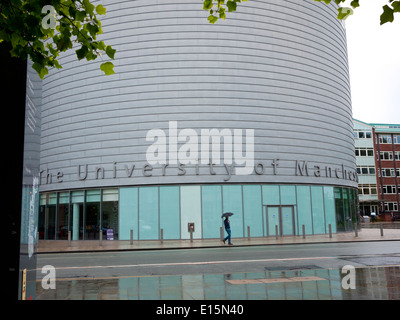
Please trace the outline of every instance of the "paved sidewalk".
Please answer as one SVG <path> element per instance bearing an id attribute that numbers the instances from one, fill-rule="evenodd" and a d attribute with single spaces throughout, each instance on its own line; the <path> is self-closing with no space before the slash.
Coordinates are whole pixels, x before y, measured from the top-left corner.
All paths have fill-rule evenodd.
<path id="1" fill-rule="evenodd" d="M 150 250 L 190 248 L 228 247 L 222 243 L 219 239 L 194 239 L 192 243 L 190 240 L 166 240 L 162 243 L 158 240 L 134 240 L 132 246 L 129 240 L 118 241 L 118 240 L 111 241 L 103 240 L 101 246 L 99 240 L 71 241 L 71 246 L 68 246 L 68 241 L 64 240 L 39 240 L 37 253 L 75 252 L 111 251 L 132 250 Z M 326 243 L 360 241 L 381 241 L 400 240 L 400 229 L 383 229 L 383 236 L 381 236 L 381 231 L 377 223 L 374 228 L 369 225 L 362 228 L 357 237 L 354 232 L 332 234 L 332 239 L 328 234 L 316 235 L 307 235 L 304 240 L 302 236 L 288 236 L 276 238 L 277 237 L 255 237 L 250 239 L 246 238 L 231 238 L 234 246 L 270 245 L 289 244 L 320 243 Z"/>

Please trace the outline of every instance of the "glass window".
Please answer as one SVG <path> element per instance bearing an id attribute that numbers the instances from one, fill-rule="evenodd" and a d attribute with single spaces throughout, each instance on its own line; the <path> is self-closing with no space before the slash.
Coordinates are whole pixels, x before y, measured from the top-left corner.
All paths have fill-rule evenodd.
<path id="1" fill-rule="evenodd" d="M 58 209 L 57 230 L 57 239 L 63 240 L 67 240 L 68 238 L 68 233 L 69 211 L 69 192 L 62 192 L 58 194 Z"/>
<path id="2" fill-rule="evenodd" d="M 125 187 L 119 189 L 119 218 L 120 222 L 119 227 L 119 240 L 130 240 L 130 235 L 132 229 L 133 231 L 133 239 L 136 240 L 138 239 L 138 187 Z"/>
<path id="3" fill-rule="evenodd" d="M 71 204 L 70 227 L 72 236 L 72 240 L 83 240 L 83 219 L 84 207 L 83 209 L 84 203 L 84 190 L 75 191 L 71 192 Z"/>
<path id="4" fill-rule="evenodd" d="M 222 196 L 223 203 L 223 212 L 231 212 L 235 213 L 235 218 L 232 224 L 231 223 L 232 236 L 236 235 L 239 237 L 243 237 L 245 236 L 243 223 L 243 219 L 237 218 L 238 217 L 243 217 L 242 190 L 242 185 L 222 185 L 223 197 Z"/>
<path id="5" fill-rule="evenodd" d="M 296 186 L 297 196 L 297 201 L 298 221 L 299 231 L 302 232 L 300 228 L 304 223 L 306 234 L 313 234 L 312 224 L 312 220 L 311 199 L 311 193 L 310 186 Z M 274 234 L 274 230 L 271 230 L 272 234 Z"/>
<path id="6" fill-rule="evenodd" d="M 202 231 L 201 218 L 201 191 L 200 186 L 181 186 L 180 188 L 181 196 L 180 200 L 181 206 L 181 239 L 190 239 L 190 234 L 188 231 L 188 223 L 195 223 L 195 230 L 193 234 L 193 238 L 201 238 Z"/>
<path id="7" fill-rule="evenodd" d="M 343 199 L 342 188 L 339 187 L 335 187 L 334 190 L 335 204 L 336 214 L 337 230 L 338 232 L 342 231 L 345 231 L 344 220 L 344 214 Z"/>
<path id="8" fill-rule="evenodd" d="M 371 139 L 372 137 L 372 132 L 370 131 L 368 131 L 365 133 L 366 137 L 366 138 Z"/>
<path id="9" fill-rule="evenodd" d="M 40 194 L 40 202 L 38 220 L 38 225 L 39 239 L 45 239 L 45 221 L 46 203 L 46 199 L 47 197 L 45 193 L 41 193 L 43 194 Z"/>
<path id="10" fill-rule="evenodd" d="M 363 131 L 359 131 L 361 132 L 358 132 L 358 137 L 361 138 L 365 138 L 365 133 Z"/>
<path id="11" fill-rule="evenodd" d="M 243 194 L 244 220 L 244 224 L 247 231 L 247 226 L 250 226 L 251 230 L 251 235 L 256 237 L 263 236 L 262 210 L 261 186 L 259 185 L 243 185 Z M 234 237 L 234 234 L 231 235 Z"/>
<path id="12" fill-rule="evenodd" d="M 314 234 L 321 234 L 325 233 L 325 224 L 326 226 L 325 219 L 324 207 L 323 196 L 323 191 L 322 187 L 316 186 L 312 186 L 311 188 L 312 208 L 313 224 Z"/>
<path id="13" fill-rule="evenodd" d="M 45 222 L 44 239 L 54 240 L 56 235 L 56 230 L 55 232 L 56 224 L 56 214 L 57 194 L 55 193 L 49 193 L 45 195 L 47 195 L 45 213 Z"/>
<path id="14" fill-rule="evenodd" d="M 202 186 L 202 192 L 201 196 L 202 200 L 202 224 L 205 228 L 202 228 L 203 232 L 203 238 L 220 238 L 220 232 L 222 208 L 222 191 L 220 185 L 212 185 L 210 186 Z"/>
<path id="15" fill-rule="evenodd" d="M 329 232 L 329 223 L 331 226 L 332 233 L 336 233 L 336 224 L 335 209 L 334 188 L 332 187 L 323 187 L 324 192 L 324 196 L 325 216 L 326 224 L 325 228 L 326 232 Z"/>
<path id="16" fill-rule="evenodd" d="M 396 202 L 386 202 L 384 203 L 385 211 L 398 211 L 398 203 Z"/>
<path id="17" fill-rule="evenodd" d="M 391 140 L 391 136 L 389 135 L 379 135 L 379 143 L 388 144 L 392 143 Z"/>
<path id="18" fill-rule="evenodd" d="M 393 154 L 392 152 L 388 152 L 384 151 L 386 152 L 381 152 L 380 155 L 381 160 L 393 160 Z"/>
<path id="19" fill-rule="evenodd" d="M 100 205 L 101 193 L 99 189 L 95 190 L 86 190 L 85 222 L 84 224 L 85 228 L 85 232 L 84 239 L 91 240 L 95 240 L 99 239 L 100 221 Z"/>
<path id="20" fill-rule="evenodd" d="M 110 240 L 119 240 L 119 221 L 118 208 L 119 200 L 118 189 L 103 189 L 102 192 L 102 217 L 101 215 L 103 239 Z"/>
<path id="21" fill-rule="evenodd" d="M 163 186 L 159 188 L 160 190 L 160 226 L 163 230 L 164 239 L 180 239 L 180 223 L 179 208 L 180 198 L 179 186 Z"/>
<path id="22" fill-rule="evenodd" d="M 140 187 L 139 190 L 139 240 L 158 239 L 159 237 L 159 230 L 158 207 L 158 187 Z"/>

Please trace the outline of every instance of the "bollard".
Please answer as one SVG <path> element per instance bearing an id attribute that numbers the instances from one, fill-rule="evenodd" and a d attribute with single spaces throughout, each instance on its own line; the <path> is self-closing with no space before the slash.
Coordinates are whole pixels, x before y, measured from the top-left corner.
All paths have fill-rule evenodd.
<path id="1" fill-rule="evenodd" d="M 99 245 L 102 246 L 102 242 L 103 234 L 102 230 L 100 228 L 99 237 Z"/>
<path id="2" fill-rule="evenodd" d="M 130 232 L 130 245 L 133 245 L 133 229 L 131 229 Z"/>
<path id="3" fill-rule="evenodd" d="M 190 230 L 190 242 L 193 242 L 193 232 L 194 231 Z"/>
<path id="4" fill-rule="evenodd" d="M 220 227 L 220 240 L 223 241 L 224 237 L 223 227 Z"/>
<path id="5" fill-rule="evenodd" d="M 160 233 L 160 238 L 162 244 L 163 242 L 163 228 L 161 228 Z"/>
<path id="6" fill-rule="evenodd" d="M 71 231 L 68 231 L 68 247 L 72 246 L 71 245 Z"/>
<path id="7" fill-rule="evenodd" d="M 303 239 L 305 239 L 306 238 L 305 233 L 305 226 L 303 223 L 302 227 Z"/>
<path id="8" fill-rule="evenodd" d="M 249 241 L 250 239 L 250 226 L 247 226 L 248 238 Z"/>
<path id="9" fill-rule="evenodd" d="M 332 228 L 330 223 L 329 226 L 329 238 L 332 238 Z"/>
<path id="10" fill-rule="evenodd" d="M 381 236 L 385 235 L 383 233 L 383 225 L 384 224 L 380 223 L 380 232 Z"/>
<path id="11" fill-rule="evenodd" d="M 278 225 L 275 225 L 276 239 L 278 239 Z"/>

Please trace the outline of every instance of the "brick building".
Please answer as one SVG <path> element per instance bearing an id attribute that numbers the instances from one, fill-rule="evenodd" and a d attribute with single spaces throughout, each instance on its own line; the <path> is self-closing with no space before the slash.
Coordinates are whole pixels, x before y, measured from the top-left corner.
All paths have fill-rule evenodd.
<path id="1" fill-rule="evenodd" d="M 378 195 L 381 202 L 381 210 L 384 215 L 383 218 L 386 220 L 391 220 L 391 214 L 400 215 L 399 206 L 400 199 L 399 194 L 400 158 L 400 124 L 371 124 L 373 128 L 375 159 Z"/>

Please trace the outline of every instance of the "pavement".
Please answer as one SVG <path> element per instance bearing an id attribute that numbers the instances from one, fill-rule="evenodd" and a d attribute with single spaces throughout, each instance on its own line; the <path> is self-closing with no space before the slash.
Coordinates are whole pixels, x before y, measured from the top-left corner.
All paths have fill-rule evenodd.
<path id="1" fill-rule="evenodd" d="M 102 240 L 102 242 L 95 240 L 71 241 L 70 246 L 67 240 L 39 240 L 37 251 L 39 253 L 58 253 L 75 252 L 118 251 L 176 249 L 199 248 L 207 248 L 222 247 L 226 246 L 220 239 L 193 239 L 193 241 L 187 240 L 165 240 L 161 242 L 160 240 L 134 240 L 132 245 L 130 240 Z M 331 237 L 327 234 L 299 236 L 269 237 L 238 238 L 232 237 L 232 243 L 236 246 L 247 246 L 268 245 L 291 244 L 322 243 L 330 243 L 372 241 L 387 241 L 400 240 L 400 222 L 384 222 L 382 223 L 363 223 L 361 229 L 357 232 L 350 232 L 334 233 Z"/>

